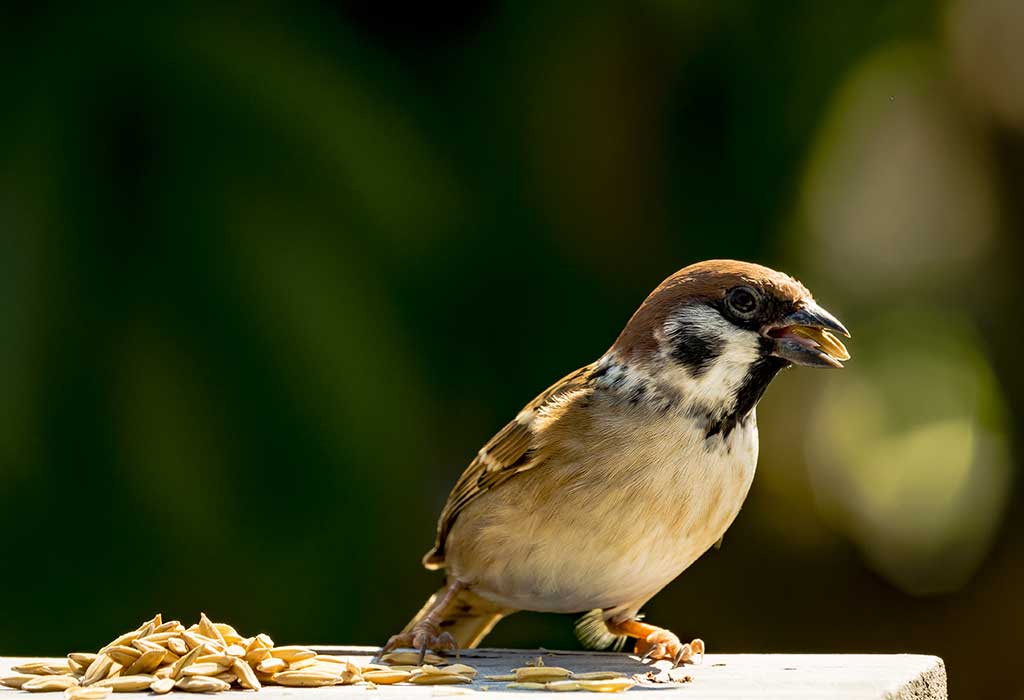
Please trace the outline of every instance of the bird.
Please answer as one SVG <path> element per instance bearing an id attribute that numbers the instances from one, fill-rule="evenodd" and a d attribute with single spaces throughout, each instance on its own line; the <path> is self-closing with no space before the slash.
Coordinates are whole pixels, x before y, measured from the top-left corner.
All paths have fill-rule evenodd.
<path id="1" fill-rule="evenodd" d="M 851 336 L 843 323 L 817 303 L 802 282 L 765 266 L 733 260 L 710 260 L 686 266 L 663 281 L 640 305 L 610 348 L 595 361 L 565 376 L 530 402 L 481 448 L 453 487 L 438 521 L 434 546 L 423 558 L 425 568 L 446 571 L 445 581 L 400 633 L 391 637 L 379 653 L 403 647 L 418 650 L 421 664 L 428 650 L 475 648 L 502 618 L 518 610 L 583 614 L 576 626 L 577 637 L 587 648 L 621 648 L 626 639 L 634 638 L 634 652 L 646 658 L 685 661 L 694 648 L 669 630 L 642 621 L 641 608 L 721 539 L 741 509 L 754 477 L 758 454 L 756 406 L 771 381 L 787 367 L 841 368 L 850 355 L 838 336 Z"/>

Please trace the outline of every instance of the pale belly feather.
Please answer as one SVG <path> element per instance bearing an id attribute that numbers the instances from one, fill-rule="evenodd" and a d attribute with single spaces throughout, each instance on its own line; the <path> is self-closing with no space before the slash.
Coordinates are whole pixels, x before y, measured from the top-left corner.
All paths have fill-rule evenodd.
<path id="1" fill-rule="evenodd" d="M 449 539 L 447 563 L 451 574 L 472 585 L 476 593 L 504 607 L 547 612 L 579 612 L 596 608 L 635 611 L 719 540 L 739 512 L 754 476 L 758 443 L 754 415 L 724 438 L 719 435 L 706 440 L 703 428 L 676 415 L 644 426 L 645 434 L 616 442 L 635 446 L 629 450 L 581 446 L 576 454 L 604 454 L 599 463 L 582 464 L 579 458 L 556 459 L 521 474 L 473 502 L 458 518 Z"/>

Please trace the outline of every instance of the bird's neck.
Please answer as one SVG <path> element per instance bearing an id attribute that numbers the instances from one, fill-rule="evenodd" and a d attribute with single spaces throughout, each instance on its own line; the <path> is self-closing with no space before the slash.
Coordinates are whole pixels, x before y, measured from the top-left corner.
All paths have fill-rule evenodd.
<path id="1" fill-rule="evenodd" d="M 700 420 L 708 437 L 719 434 L 726 436 L 736 427 L 748 419 L 772 379 L 787 363 L 771 356 L 756 356 L 742 366 L 729 364 L 720 360 L 696 378 L 684 367 L 680 367 L 667 358 L 661 357 L 646 363 L 626 360 L 610 350 L 596 364 L 590 376 L 590 383 L 598 395 L 615 404 L 658 413 L 677 413 L 691 420 Z"/>

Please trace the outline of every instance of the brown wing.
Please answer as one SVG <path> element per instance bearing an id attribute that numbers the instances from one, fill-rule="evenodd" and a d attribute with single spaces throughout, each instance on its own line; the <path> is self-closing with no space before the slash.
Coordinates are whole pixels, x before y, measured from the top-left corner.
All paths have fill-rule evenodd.
<path id="1" fill-rule="evenodd" d="M 460 477 L 450 494 L 438 522 L 435 546 L 423 559 L 424 566 L 430 570 L 444 567 L 445 546 L 448 535 L 458 515 L 466 506 L 483 493 L 506 481 L 513 476 L 541 464 L 544 458 L 536 453 L 536 436 L 531 420 L 519 418 L 533 415 L 557 398 L 571 392 L 585 388 L 594 365 L 590 364 L 575 371 L 547 389 L 524 408 L 516 419 L 509 423 L 487 442 Z"/>

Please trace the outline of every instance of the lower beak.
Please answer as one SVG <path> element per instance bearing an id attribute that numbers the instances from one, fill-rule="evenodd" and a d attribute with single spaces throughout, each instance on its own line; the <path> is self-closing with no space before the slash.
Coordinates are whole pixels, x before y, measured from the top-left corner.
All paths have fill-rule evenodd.
<path id="1" fill-rule="evenodd" d="M 850 356 L 846 348 L 835 335 L 851 336 L 846 328 L 830 313 L 813 302 L 809 302 L 788 316 L 779 324 L 766 328 L 762 334 L 775 340 L 774 347 L 771 354 L 798 365 L 813 367 L 842 368 L 842 362 L 848 360 Z"/>

